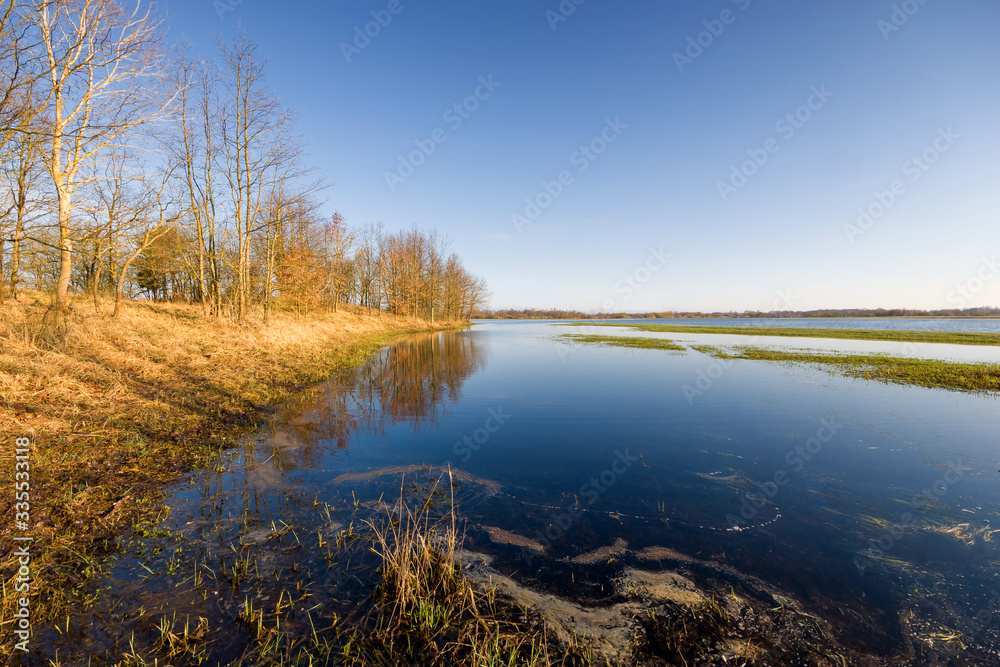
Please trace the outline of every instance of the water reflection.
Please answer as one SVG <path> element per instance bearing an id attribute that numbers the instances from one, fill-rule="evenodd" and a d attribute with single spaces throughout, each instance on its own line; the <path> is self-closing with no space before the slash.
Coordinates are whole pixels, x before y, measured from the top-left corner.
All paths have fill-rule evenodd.
<path id="1" fill-rule="evenodd" d="M 375 353 L 359 366 L 343 371 L 329 381 L 298 397 L 283 408 L 276 421 L 281 426 L 261 439 L 261 447 L 249 457 L 259 459 L 253 471 L 254 481 L 270 486 L 277 482 L 279 471 L 316 467 L 332 451 L 347 450 L 353 439 L 361 435 L 384 437 L 389 426 L 404 423 L 412 426 L 412 433 L 419 434 L 423 429 L 437 427 L 447 419 L 448 412 L 460 399 L 463 385 L 469 377 L 482 368 L 485 362 L 484 349 L 470 332 L 451 332 L 403 336 Z"/>

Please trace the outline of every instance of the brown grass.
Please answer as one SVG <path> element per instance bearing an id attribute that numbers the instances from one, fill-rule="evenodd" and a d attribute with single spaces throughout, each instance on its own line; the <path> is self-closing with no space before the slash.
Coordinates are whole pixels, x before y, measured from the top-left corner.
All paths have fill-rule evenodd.
<path id="1" fill-rule="evenodd" d="M 49 301 L 46 295 L 23 293 L 19 301 L 0 306 L 0 477 L 0 538 L 8 545 L 12 533 L 14 464 L 12 448 L 15 437 L 31 437 L 31 500 L 32 570 L 36 585 L 31 598 L 34 623 L 56 617 L 67 603 L 85 607 L 97 600 L 86 584 L 101 571 L 103 560 L 125 529 L 151 515 L 156 494 L 190 467 L 205 465 L 216 452 L 233 444 L 267 420 L 277 403 L 361 360 L 393 334 L 454 326 L 391 316 L 371 317 L 361 308 L 345 307 L 339 312 L 298 318 L 278 313 L 267 328 L 257 321 L 241 328 L 227 321 L 202 316 L 198 305 L 129 303 L 118 320 L 108 317 L 112 304 L 103 303 L 105 314 L 94 316 L 92 306 L 81 298 L 70 317 L 65 341 L 57 347 L 44 343 L 42 321 Z M 14 564 L 9 557 L 0 562 L 0 578 L 5 584 L 0 612 L 4 650 L 8 650 Z"/>

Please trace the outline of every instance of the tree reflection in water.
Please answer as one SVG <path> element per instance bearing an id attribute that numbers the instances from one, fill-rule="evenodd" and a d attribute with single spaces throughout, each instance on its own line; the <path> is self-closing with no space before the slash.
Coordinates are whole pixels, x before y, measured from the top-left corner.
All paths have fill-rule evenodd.
<path id="1" fill-rule="evenodd" d="M 449 331 L 405 336 L 397 339 L 373 354 L 360 365 L 340 372 L 329 381 L 304 393 L 284 407 L 279 414 L 274 432 L 264 440 L 264 460 L 269 457 L 279 470 L 313 467 L 329 448 L 346 451 L 353 437 L 359 434 L 382 436 L 389 425 L 409 422 L 417 434 L 424 425 L 436 426 L 447 416 L 449 408 L 458 401 L 465 381 L 484 365 L 484 354 L 473 333 L 465 331 Z"/>

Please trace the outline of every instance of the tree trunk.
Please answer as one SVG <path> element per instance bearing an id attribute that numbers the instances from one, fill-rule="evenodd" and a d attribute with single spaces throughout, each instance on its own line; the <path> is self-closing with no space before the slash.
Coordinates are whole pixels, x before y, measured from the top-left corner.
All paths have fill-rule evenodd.
<path id="1" fill-rule="evenodd" d="M 115 299 L 115 305 L 113 313 L 113 318 L 118 318 L 121 309 L 122 299 L 122 294 L 124 275 L 123 271 L 119 276 L 116 284 Z"/>
<path id="2" fill-rule="evenodd" d="M 100 244 L 99 243 L 97 250 L 98 255 L 93 278 L 93 299 L 95 314 L 100 315 L 99 300 L 99 286 L 101 273 L 103 266 L 103 252 Z"/>
<path id="3" fill-rule="evenodd" d="M 19 217 L 12 245 L 11 276 L 11 297 L 16 300 L 17 298 L 20 268 L 20 237 L 22 230 L 22 221 L 20 215 Z"/>
<path id="4" fill-rule="evenodd" d="M 198 227 L 198 237 L 199 275 L 199 287 L 201 294 L 202 311 L 204 316 L 209 316 L 208 293 L 206 279 L 202 226 L 199 220 Z"/>
<path id="5" fill-rule="evenodd" d="M 123 300 L 123 285 L 128 268 L 145 248 L 147 244 L 140 244 L 138 248 L 127 258 L 123 265 L 116 282 L 115 299 L 115 306 L 113 318 L 117 318 L 120 313 Z"/>
<path id="6" fill-rule="evenodd" d="M 237 312 L 237 321 L 241 326 L 244 322 L 246 308 L 246 297 L 245 297 L 247 285 L 246 257 L 245 238 L 241 227 L 238 231 L 239 236 L 238 263 L 237 272 L 238 278 L 237 293 L 238 291 Z"/>
<path id="7" fill-rule="evenodd" d="M 56 300 L 55 304 L 57 329 L 65 329 L 68 312 L 68 291 L 72 269 L 72 240 L 70 236 L 70 223 L 71 205 L 70 194 L 63 188 L 58 188 L 59 210 L 60 252 L 60 271 L 56 289 Z"/>

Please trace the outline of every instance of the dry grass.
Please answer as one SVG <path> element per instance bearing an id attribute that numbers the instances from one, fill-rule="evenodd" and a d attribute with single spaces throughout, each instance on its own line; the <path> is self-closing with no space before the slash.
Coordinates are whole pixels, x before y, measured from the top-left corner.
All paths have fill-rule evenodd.
<path id="1" fill-rule="evenodd" d="M 493 590 L 483 591 L 476 588 L 464 577 L 457 557 L 462 547 L 462 538 L 456 525 L 454 506 L 442 518 L 432 519 L 431 499 L 435 497 L 436 486 L 418 510 L 411 509 L 401 500 L 389 511 L 384 525 L 369 523 L 373 536 L 372 550 L 380 562 L 380 581 L 377 592 L 377 623 L 371 635 L 354 635 L 343 655 L 348 665 L 391 664 L 467 665 L 471 667 L 540 667 L 553 664 L 544 627 L 512 619 L 513 614 L 523 618 L 524 610 L 501 607 Z M 573 663 L 563 647 L 553 649 L 561 654 L 559 664 Z M 446 474 L 437 484 L 453 482 Z"/>
<path id="2" fill-rule="evenodd" d="M 363 309 L 348 307 L 337 313 L 299 318 L 278 314 L 267 328 L 256 322 L 242 328 L 223 320 L 202 317 L 198 305 L 129 303 L 118 320 L 108 317 L 112 304 L 104 303 L 104 315 L 94 315 L 91 304 L 80 298 L 70 318 L 65 340 L 56 346 L 46 343 L 42 323 L 49 297 L 25 292 L 18 301 L 0 306 L 0 432 L 5 446 L 0 450 L 0 487 L 13 490 L 14 466 L 11 444 L 16 437 L 31 437 L 31 499 L 32 571 L 39 588 L 32 591 L 33 620 L 37 623 L 55 616 L 67 604 L 86 607 L 97 599 L 88 586 L 124 529 L 149 516 L 158 491 L 184 471 L 205 464 L 217 452 L 266 421 L 276 405 L 301 390 L 362 359 L 392 334 L 433 328 L 425 321 L 387 316 L 369 317 Z M 0 565 L 0 577 L 5 584 L 0 619 L 6 637 L 11 613 L 13 561 L 6 557 Z M 13 492 L 0 493 L 0 516 L 13 517 Z M 0 522 L 0 539 L 10 540 L 11 521 Z"/>
<path id="3" fill-rule="evenodd" d="M 395 512 L 384 527 L 371 525 L 375 538 L 374 551 L 382 564 L 381 602 L 390 622 L 401 623 L 410 622 L 426 631 L 432 640 L 451 616 L 464 607 L 476 604 L 470 587 L 463 585 L 455 557 L 459 540 L 454 524 L 432 525 L 427 510 L 416 514 L 400 502 Z"/>

